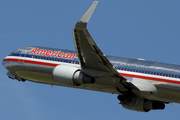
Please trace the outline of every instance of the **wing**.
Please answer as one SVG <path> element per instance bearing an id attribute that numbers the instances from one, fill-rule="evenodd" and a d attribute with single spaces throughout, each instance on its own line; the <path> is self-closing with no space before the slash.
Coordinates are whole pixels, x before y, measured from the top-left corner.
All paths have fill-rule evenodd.
<path id="1" fill-rule="evenodd" d="M 73 32 L 74 41 L 77 54 L 81 67 L 81 71 L 88 75 L 93 77 L 94 79 L 95 77 L 95 83 L 92 85 L 97 87 L 99 92 L 103 88 L 104 92 L 110 92 L 119 94 L 118 98 L 121 102 L 119 103 L 121 104 L 126 108 L 131 110 L 142 111 L 146 111 L 153 109 L 155 109 L 151 107 L 146 109 L 146 105 L 144 105 L 145 99 L 148 95 L 148 97 L 153 95 L 152 94 L 156 95 L 159 93 L 158 92 L 155 86 L 151 83 L 150 82 L 143 79 L 135 78 L 125 78 L 121 75 L 118 72 L 113 66 L 103 53 L 98 47 L 92 38 L 87 29 L 87 24 L 93 12 L 96 7 L 98 2 L 96 1 L 95 1 L 77 23 Z M 159 102 L 158 103 L 161 107 L 157 108 L 164 109 L 164 103 Z M 149 100 L 149 104 L 153 106 L 153 102 L 157 102 L 158 101 L 155 101 Z"/>
<path id="2" fill-rule="evenodd" d="M 104 79 L 103 83 L 107 83 L 111 84 L 110 81 L 113 83 L 117 83 L 115 84 L 120 87 L 121 91 L 125 91 L 127 90 L 125 86 L 122 82 L 123 81 L 125 85 L 126 83 L 126 79 L 120 75 L 117 71 L 113 66 L 102 52 L 98 47 L 94 41 L 86 28 L 88 22 L 98 2 L 96 1 L 95 1 L 77 23 L 75 26 L 75 29 L 73 30 L 73 34 L 75 46 L 79 61 L 83 72 L 85 72 L 85 73 L 98 78 L 106 78 L 106 80 Z"/>
<path id="3" fill-rule="evenodd" d="M 77 54 L 81 66 L 82 72 L 83 72 L 95 78 L 96 80 L 96 84 L 103 85 L 111 86 L 115 86 L 117 90 L 120 94 L 129 94 L 130 91 L 132 94 L 132 91 L 137 94 L 151 94 L 151 92 L 156 93 L 157 93 L 157 90 L 154 85 L 148 82 L 149 81 L 140 80 L 140 81 L 133 78 L 133 80 L 128 80 L 118 73 L 118 72 L 113 66 L 103 53 L 98 47 L 92 38 L 87 29 L 87 24 L 92 14 L 98 3 L 96 0 L 89 8 L 77 23 L 73 32 L 74 41 Z"/>

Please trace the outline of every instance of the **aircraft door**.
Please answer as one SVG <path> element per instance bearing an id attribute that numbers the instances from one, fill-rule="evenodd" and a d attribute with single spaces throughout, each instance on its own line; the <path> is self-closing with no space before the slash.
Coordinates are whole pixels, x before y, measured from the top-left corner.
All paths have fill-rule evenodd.
<path id="1" fill-rule="evenodd" d="M 24 62 L 24 58 L 22 57 L 25 57 L 28 52 L 28 50 L 22 50 L 20 55 L 19 62 Z"/>

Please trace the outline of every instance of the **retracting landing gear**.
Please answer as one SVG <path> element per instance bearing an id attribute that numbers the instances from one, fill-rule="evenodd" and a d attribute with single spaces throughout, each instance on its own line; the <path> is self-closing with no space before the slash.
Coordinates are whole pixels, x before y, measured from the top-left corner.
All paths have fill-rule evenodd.
<path id="1" fill-rule="evenodd" d="M 7 75 L 9 78 L 14 80 L 15 79 L 19 81 L 25 82 L 26 80 L 22 78 L 16 76 L 10 72 L 7 72 Z"/>
<path id="2" fill-rule="evenodd" d="M 119 101 L 120 99 L 120 103 L 123 104 L 123 103 L 132 101 L 132 97 L 131 96 L 119 95 L 117 97 Z"/>
<path id="3" fill-rule="evenodd" d="M 119 95 L 117 98 L 121 101 L 120 104 L 122 104 L 123 107 L 127 109 L 136 111 L 147 112 L 151 110 L 162 110 L 166 107 L 165 106 L 164 102 L 153 100 L 151 100 L 139 97 L 140 96 L 132 95 Z"/>

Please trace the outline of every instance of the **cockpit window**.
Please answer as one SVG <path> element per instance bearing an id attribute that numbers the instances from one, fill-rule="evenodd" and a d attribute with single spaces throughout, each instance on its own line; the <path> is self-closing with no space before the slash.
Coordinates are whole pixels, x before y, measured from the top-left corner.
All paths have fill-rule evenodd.
<path id="1" fill-rule="evenodd" d="M 10 56 L 15 52 L 13 52 L 8 55 Z"/>

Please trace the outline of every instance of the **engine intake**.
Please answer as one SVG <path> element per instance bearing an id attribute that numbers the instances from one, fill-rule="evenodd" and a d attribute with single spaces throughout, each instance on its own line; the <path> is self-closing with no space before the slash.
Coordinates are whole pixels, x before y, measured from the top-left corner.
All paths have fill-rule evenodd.
<path id="1" fill-rule="evenodd" d="M 72 66 L 62 65 L 58 65 L 60 66 L 56 66 L 53 71 L 52 76 L 53 74 L 53 80 L 61 85 L 67 86 L 68 85 L 72 85 L 70 86 L 74 85 L 78 86 L 82 84 L 88 84 L 92 83 L 91 84 L 95 82 L 95 78 L 85 74 L 82 72 L 81 72 L 80 68 L 79 68 Z"/>

